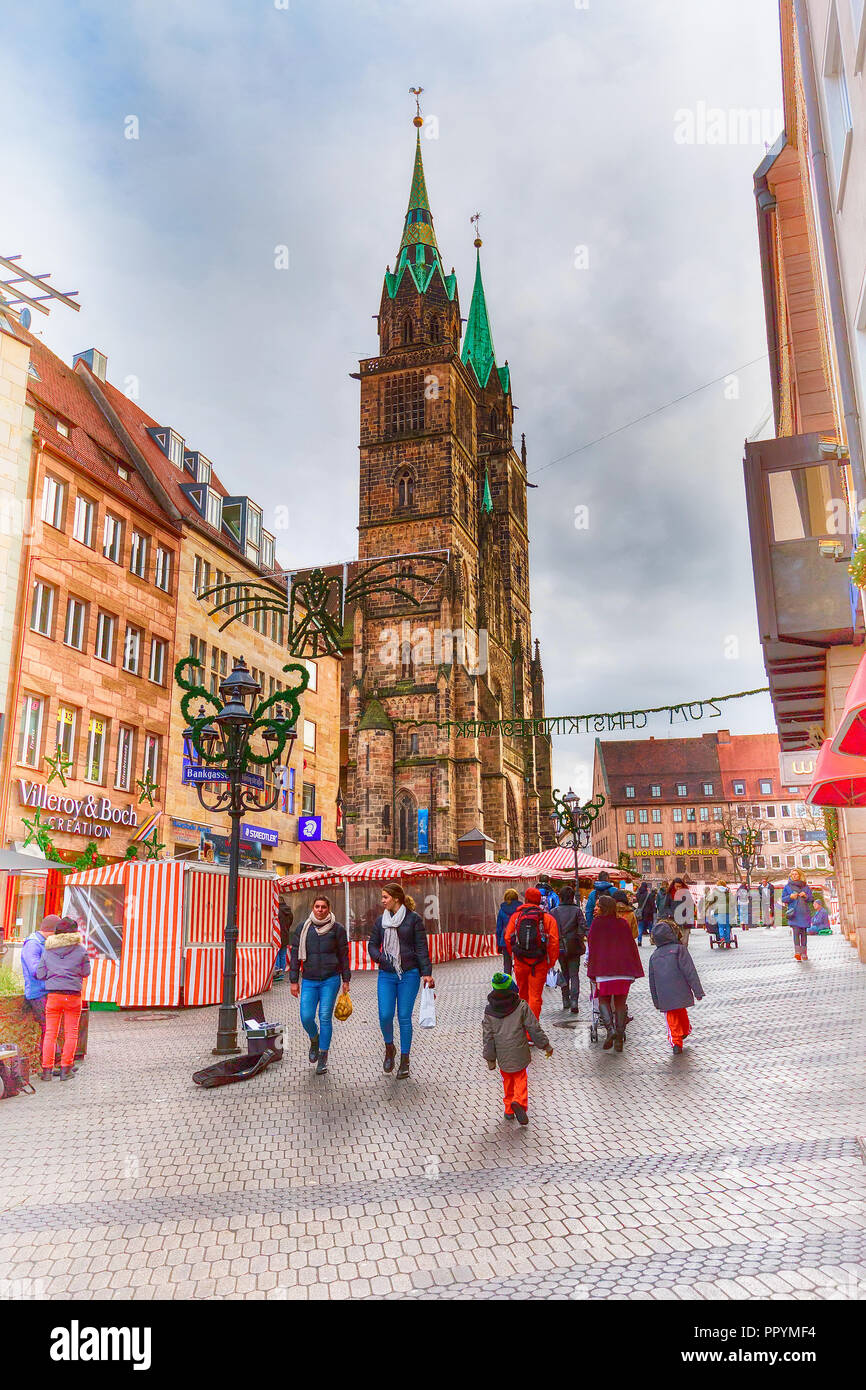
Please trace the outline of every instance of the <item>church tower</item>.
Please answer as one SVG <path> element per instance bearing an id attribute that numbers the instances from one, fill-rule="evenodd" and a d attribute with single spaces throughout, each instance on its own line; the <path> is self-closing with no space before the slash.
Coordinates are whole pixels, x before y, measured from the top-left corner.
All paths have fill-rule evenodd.
<path id="1" fill-rule="evenodd" d="M 478 827 L 493 839 L 497 857 L 517 857 L 552 842 L 549 819 L 549 741 L 493 735 L 469 739 L 434 727 L 443 721 L 529 717 L 538 710 L 540 660 L 533 661 L 530 624 L 525 452 L 518 454 L 512 444 L 513 409 L 509 366 L 496 364 L 476 236 L 476 276 L 462 348 L 460 309 L 455 270 L 445 273 L 428 198 L 421 148 L 422 117 L 417 113 L 415 156 L 408 206 L 394 268 L 386 270 L 378 314 L 379 355 L 361 361 L 359 563 L 391 556 L 424 556 L 424 575 L 434 566 L 435 580 L 412 588 L 420 604 L 378 592 L 365 598 L 352 615 L 352 671 L 348 694 L 347 852 L 354 858 L 387 856 L 458 858 L 457 839 Z M 406 560 L 406 575 L 417 573 L 419 561 Z"/>

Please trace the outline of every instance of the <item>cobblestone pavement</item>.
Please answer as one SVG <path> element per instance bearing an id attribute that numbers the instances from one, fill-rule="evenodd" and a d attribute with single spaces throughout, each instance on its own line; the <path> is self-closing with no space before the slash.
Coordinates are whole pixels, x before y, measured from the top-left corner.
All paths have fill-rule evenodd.
<path id="1" fill-rule="evenodd" d="M 335 1026 L 331 1074 L 314 1077 L 287 984 L 266 995 L 266 1013 L 287 1021 L 286 1058 L 250 1083 L 203 1092 L 191 1084 L 191 1073 L 209 1063 L 217 1010 L 92 1014 L 89 1057 L 74 1082 L 48 1084 L 0 1109 L 0 1292 L 16 1297 L 137 1298 L 373 1298 L 392 1291 L 416 1298 L 862 1298 L 866 1287 L 866 1168 L 860 1135 L 865 1134 L 866 972 L 840 937 L 812 939 L 809 964 L 794 963 L 788 933 L 761 931 L 741 935 L 739 952 L 711 953 L 704 933 L 692 934 L 693 953 L 709 996 L 692 1013 L 695 1030 L 682 1057 L 672 1057 L 644 980 L 632 990 L 630 1036 L 622 1056 L 590 1044 L 583 1009 L 576 1030 L 557 1029 L 559 996 L 547 991 L 544 1018 L 556 1050 L 550 1062 L 537 1055 L 530 1071 L 530 1127 L 522 1130 L 501 1118 L 501 1084 L 480 1059 L 480 1019 L 494 961 L 452 963 L 437 970 L 438 1027 L 416 1032 L 411 1081 L 398 1083 L 382 1075 L 373 975 L 355 977 L 353 1018 Z"/>

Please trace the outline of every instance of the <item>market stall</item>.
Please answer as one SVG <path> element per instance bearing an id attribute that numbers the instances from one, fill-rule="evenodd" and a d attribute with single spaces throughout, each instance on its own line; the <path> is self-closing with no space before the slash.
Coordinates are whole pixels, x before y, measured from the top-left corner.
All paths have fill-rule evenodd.
<path id="1" fill-rule="evenodd" d="M 222 867 L 174 860 L 124 863 L 70 875 L 65 884 L 63 912 L 80 922 L 93 965 L 85 990 L 85 999 L 128 1007 L 161 1007 L 217 1004 L 221 997 L 228 882 L 228 871 Z M 276 881 L 271 874 L 241 871 L 238 888 L 237 999 L 245 999 L 268 989 L 279 939 Z"/>

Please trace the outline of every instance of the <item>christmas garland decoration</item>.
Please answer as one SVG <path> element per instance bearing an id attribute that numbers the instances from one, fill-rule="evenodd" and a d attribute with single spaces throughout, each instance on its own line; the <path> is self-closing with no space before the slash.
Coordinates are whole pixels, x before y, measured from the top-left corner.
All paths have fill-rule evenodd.
<path id="1" fill-rule="evenodd" d="M 289 739 L 290 730 L 296 725 L 300 716 L 299 697 L 307 688 L 310 677 L 308 669 L 299 663 L 288 663 L 281 668 L 283 672 L 296 678 L 290 688 L 280 691 L 260 702 L 251 712 L 253 720 L 251 735 L 258 730 L 273 729 L 277 738 L 277 750 L 258 755 L 248 748 L 245 761 L 253 764 L 266 765 L 278 763 Z M 223 706 L 203 685 L 195 685 L 185 674 L 187 668 L 202 668 L 202 663 L 192 657 L 186 657 L 177 662 L 174 673 L 176 684 L 185 692 L 180 701 L 181 712 L 191 731 L 191 740 L 203 763 L 217 767 L 226 765 L 228 755 L 220 748 L 211 753 L 201 746 L 200 733 Z M 278 705 L 286 707 L 287 715 L 281 718 L 266 717 L 268 711 Z M 206 703 L 212 707 L 209 714 L 205 709 L 196 715 L 192 714 L 192 702 L 198 700 L 200 707 Z"/>
<path id="2" fill-rule="evenodd" d="M 497 734 L 518 737 L 551 736 L 555 734 L 586 734 L 643 729 L 650 715 L 669 713 L 669 723 L 673 725 L 678 714 L 684 722 L 698 722 L 705 718 L 720 718 L 722 713 L 719 706 L 727 702 L 770 692 L 768 686 L 699 700 L 654 707 L 613 712 L 532 718 L 509 718 L 494 720 L 417 720 L 406 718 L 394 718 L 393 723 L 415 727 L 432 726 L 449 734 L 453 731 L 459 737 L 477 737 Z"/>

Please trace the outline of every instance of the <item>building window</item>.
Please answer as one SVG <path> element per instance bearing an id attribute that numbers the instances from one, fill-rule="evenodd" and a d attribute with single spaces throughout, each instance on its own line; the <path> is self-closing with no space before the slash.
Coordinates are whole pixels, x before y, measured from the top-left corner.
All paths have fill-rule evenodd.
<path id="1" fill-rule="evenodd" d="M 824 91 L 828 117 L 830 143 L 835 177 L 836 211 L 841 210 L 852 142 L 853 126 L 846 75 L 844 67 L 838 18 L 834 4 L 831 8 L 823 67 Z"/>
<path id="2" fill-rule="evenodd" d="M 649 848 L 650 843 L 650 839 L 649 834 L 642 833 L 640 836 L 640 844 L 641 848 Z"/>
<path id="3" fill-rule="evenodd" d="M 759 790 L 761 795 L 766 796 L 772 795 L 773 788 L 772 785 L 772 781 L 763 778 L 759 783 Z"/>
<path id="4" fill-rule="evenodd" d="M 146 780 L 149 774 L 152 783 L 158 783 L 161 757 L 161 738 L 153 734 L 146 734 L 144 747 L 143 770 L 143 775 Z"/>
<path id="5" fill-rule="evenodd" d="M 641 807 L 638 811 L 638 822 L 644 824 L 648 822 L 648 811 Z"/>
<path id="6" fill-rule="evenodd" d="M 717 856 L 717 866 L 718 870 L 724 872 L 728 870 L 729 864 L 726 856 Z"/>
<path id="7" fill-rule="evenodd" d="M 627 808 L 625 811 L 625 822 L 632 825 L 635 821 L 635 814 L 633 809 Z"/>
<path id="8" fill-rule="evenodd" d="M 416 732 L 410 735 L 410 744 L 409 751 L 410 755 L 418 755 L 419 751 L 419 736 Z"/>
<path id="9" fill-rule="evenodd" d="M 132 674 L 140 675 L 140 665 L 142 630 L 127 625 L 124 642 L 123 669 Z"/>
<path id="10" fill-rule="evenodd" d="M 64 635 L 64 643 L 78 650 L 83 650 L 85 644 L 87 621 L 87 605 L 82 601 L 71 596 L 67 602 L 67 608 Z"/>
<path id="11" fill-rule="evenodd" d="M 786 867 L 796 867 L 796 859 L 794 855 L 790 855 L 786 857 Z"/>
<path id="12" fill-rule="evenodd" d="M 130 791 L 134 762 L 134 743 L 135 733 L 132 726 L 122 724 L 119 726 L 115 776 L 115 789 L 123 791 Z"/>
<path id="13" fill-rule="evenodd" d="M 677 784 L 677 795 L 680 797 L 687 797 L 687 784 Z"/>
<path id="14" fill-rule="evenodd" d="M 774 855 L 771 859 L 772 866 L 776 868 L 781 867 L 781 861 L 780 856 Z"/>
<path id="15" fill-rule="evenodd" d="M 19 742 L 18 762 L 28 767 L 35 768 L 39 766 L 41 751 L 42 725 L 45 705 L 41 698 L 30 695 L 25 695 L 22 708 Z"/>
<path id="16" fill-rule="evenodd" d="M 424 373 L 418 372 L 399 374 L 385 379 L 383 397 L 385 435 L 391 437 L 423 431 L 425 422 L 425 396 Z"/>
<path id="17" fill-rule="evenodd" d="M 811 867 L 811 859 L 810 855 L 805 855 L 801 855 L 801 863 L 802 867 L 809 868 Z"/>
<path id="18" fill-rule="evenodd" d="M 33 585 L 30 618 L 30 630 L 46 637 L 51 637 L 53 616 L 55 591 L 53 587 L 37 580 Z"/>
<path id="19" fill-rule="evenodd" d="M 692 807 L 688 807 L 686 811 L 686 822 L 695 822 L 696 818 L 696 808 Z"/>
<path id="20" fill-rule="evenodd" d="M 413 340 L 413 326 L 411 318 L 407 316 L 402 323 L 402 343 L 405 345 L 411 344 Z"/>
<path id="21" fill-rule="evenodd" d="M 826 867 L 826 857 L 823 853 L 816 854 L 816 867 Z"/>
<path id="22" fill-rule="evenodd" d="M 653 784 L 651 787 L 651 796 L 654 798 L 661 798 L 661 784 Z"/>
<path id="23" fill-rule="evenodd" d="M 311 660 L 306 660 L 301 663 L 305 666 L 309 674 L 309 682 L 307 688 L 308 691 L 313 692 L 317 691 L 318 685 L 318 670 L 316 662 Z"/>
<path id="24" fill-rule="evenodd" d="M 303 745 L 305 750 L 310 751 L 315 751 L 316 745 L 316 726 L 314 722 L 306 719 L 303 720 Z"/>
<path id="25" fill-rule="evenodd" d="M 172 430 L 170 432 L 169 453 L 169 457 L 172 463 L 181 470 L 183 468 L 184 440 Z"/>
<path id="26" fill-rule="evenodd" d="M 165 592 L 170 592 L 172 571 L 172 552 L 164 547 L 156 547 L 154 582 L 156 586 Z"/>
<path id="27" fill-rule="evenodd" d="M 711 837 L 710 833 L 705 831 L 701 833 L 701 846 L 709 846 L 711 843 Z"/>
<path id="28" fill-rule="evenodd" d="M 63 530 L 67 487 L 66 483 L 52 475 L 46 474 L 43 486 L 42 509 L 42 520 L 56 529 Z"/>
<path id="29" fill-rule="evenodd" d="M 684 836 L 683 832 L 677 832 L 674 837 L 675 848 L 683 848 L 685 843 Z"/>
<path id="30" fill-rule="evenodd" d="M 782 818 L 791 818 L 791 807 L 788 805 L 782 805 L 780 809 Z"/>
<path id="31" fill-rule="evenodd" d="M 113 662 L 114 656 L 114 646 L 117 618 L 100 610 L 98 614 L 95 649 L 95 655 L 98 659 L 108 662 Z"/>
<path id="32" fill-rule="evenodd" d="M 653 844 L 655 848 L 661 848 L 663 845 L 663 836 L 659 833 L 653 833 Z"/>
<path id="33" fill-rule="evenodd" d="M 302 815 L 314 815 L 316 801 L 314 784 L 304 782 L 302 785 Z"/>
<path id="34" fill-rule="evenodd" d="M 772 843 L 778 843 L 779 837 L 779 832 L 774 829 L 769 831 L 768 832 L 768 841 Z"/>
<path id="35" fill-rule="evenodd" d="M 55 745 L 57 752 L 70 762 L 74 762 L 75 737 L 77 722 L 77 711 L 72 707 L 61 704 L 58 708 L 56 730 Z"/>
<path id="36" fill-rule="evenodd" d="M 97 508 L 95 502 L 81 493 L 76 496 L 73 526 L 73 538 L 83 544 L 92 548 Z"/>
<path id="37" fill-rule="evenodd" d="M 672 817 L 673 821 L 678 823 L 682 822 L 683 818 L 682 808 L 675 807 L 672 811 Z"/>
<path id="38" fill-rule="evenodd" d="M 662 814 L 660 808 L 652 808 L 652 821 L 655 823 L 661 823 L 662 818 Z"/>
<path id="39" fill-rule="evenodd" d="M 206 518 L 209 524 L 218 531 L 221 531 L 222 511 L 222 500 L 219 494 L 213 488 L 208 488 L 207 492 L 206 513 Z"/>
<path id="40" fill-rule="evenodd" d="M 165 671 L 168 642 L 153 636 L 151 646 L 149 677 L 152 682 L 160 685 L 164 684 Z"/>
<path id="41" fill-rule="evenodd" d="M 635 794 L 635 787 L 632 785 L 627 785 L 625 788 L 625 794 L 627 798 L 634 798 Z"/>
<path id="42" fill-rule="evenodd" d="M 733 781 L 733 794 L 736 796 L 744 796 L 746 792 L 745 782 L 741 781 Z"/>
<path id="43" fill-rule="evenodd" d="M 776 807 L 772 804 L 768 804 L 763 809 L 765 817 L 771 819 L 776 819 Z"/>
<path id="44" fill-rule="evenodd" d="M 636 835 L 632 833 L 626 836 L 626 843 L 628 848 L 636 848 Z"/>
<path id="45" fill-rule="evenodd" d="M 703 794 L 708 797 L 712 797 L 714 793 L 714 788 L 712 783 L 705 782 L 703 785 Z"/>
<path id="46" fill-rule="evenodd" d="M 723 820 L 723 808 L 720 806 L 715 806 L 712 808 L 713 820 L 715 821 L 719 821 Z"/>
<path id="47" fill-rule="evenodd" d="M 113 562 L 121 564 L 123 541 L 123 523 L 121 519 L 110 513 L 106 513 L 104 524 L 103 549 L 103 556 Z"/>
<path id="48" fill-rule="evenodd" d="M 702 821 L 708 821 L 710 815 L 709 808 L 705 806 L 701 806 L 699 809 L 699 819 Z"/>
<path id="49" fill-rule="evenodd" d="M 130 572 L 140 578 L 145 579 L 147 575 L 147 566 L 149 543 L 148 537 L 134 529 L 131 534 L 131 544 L 129 568 Z"/>
<path id="50" fill-rule="evenodd" d="M 107 739 L 108 722 L 99 716 L 94 715 L 89 719 L 86 759 L 84 780 L 92 783 L 101 784 L 103 780 L 103 772 L 105 751 Z"/>
<path id="51" fill-rule="evenodd" d="M 688 848 L 697 848 L 697 834 L 693 832 L 689 832 L 687 838 Z"/>

